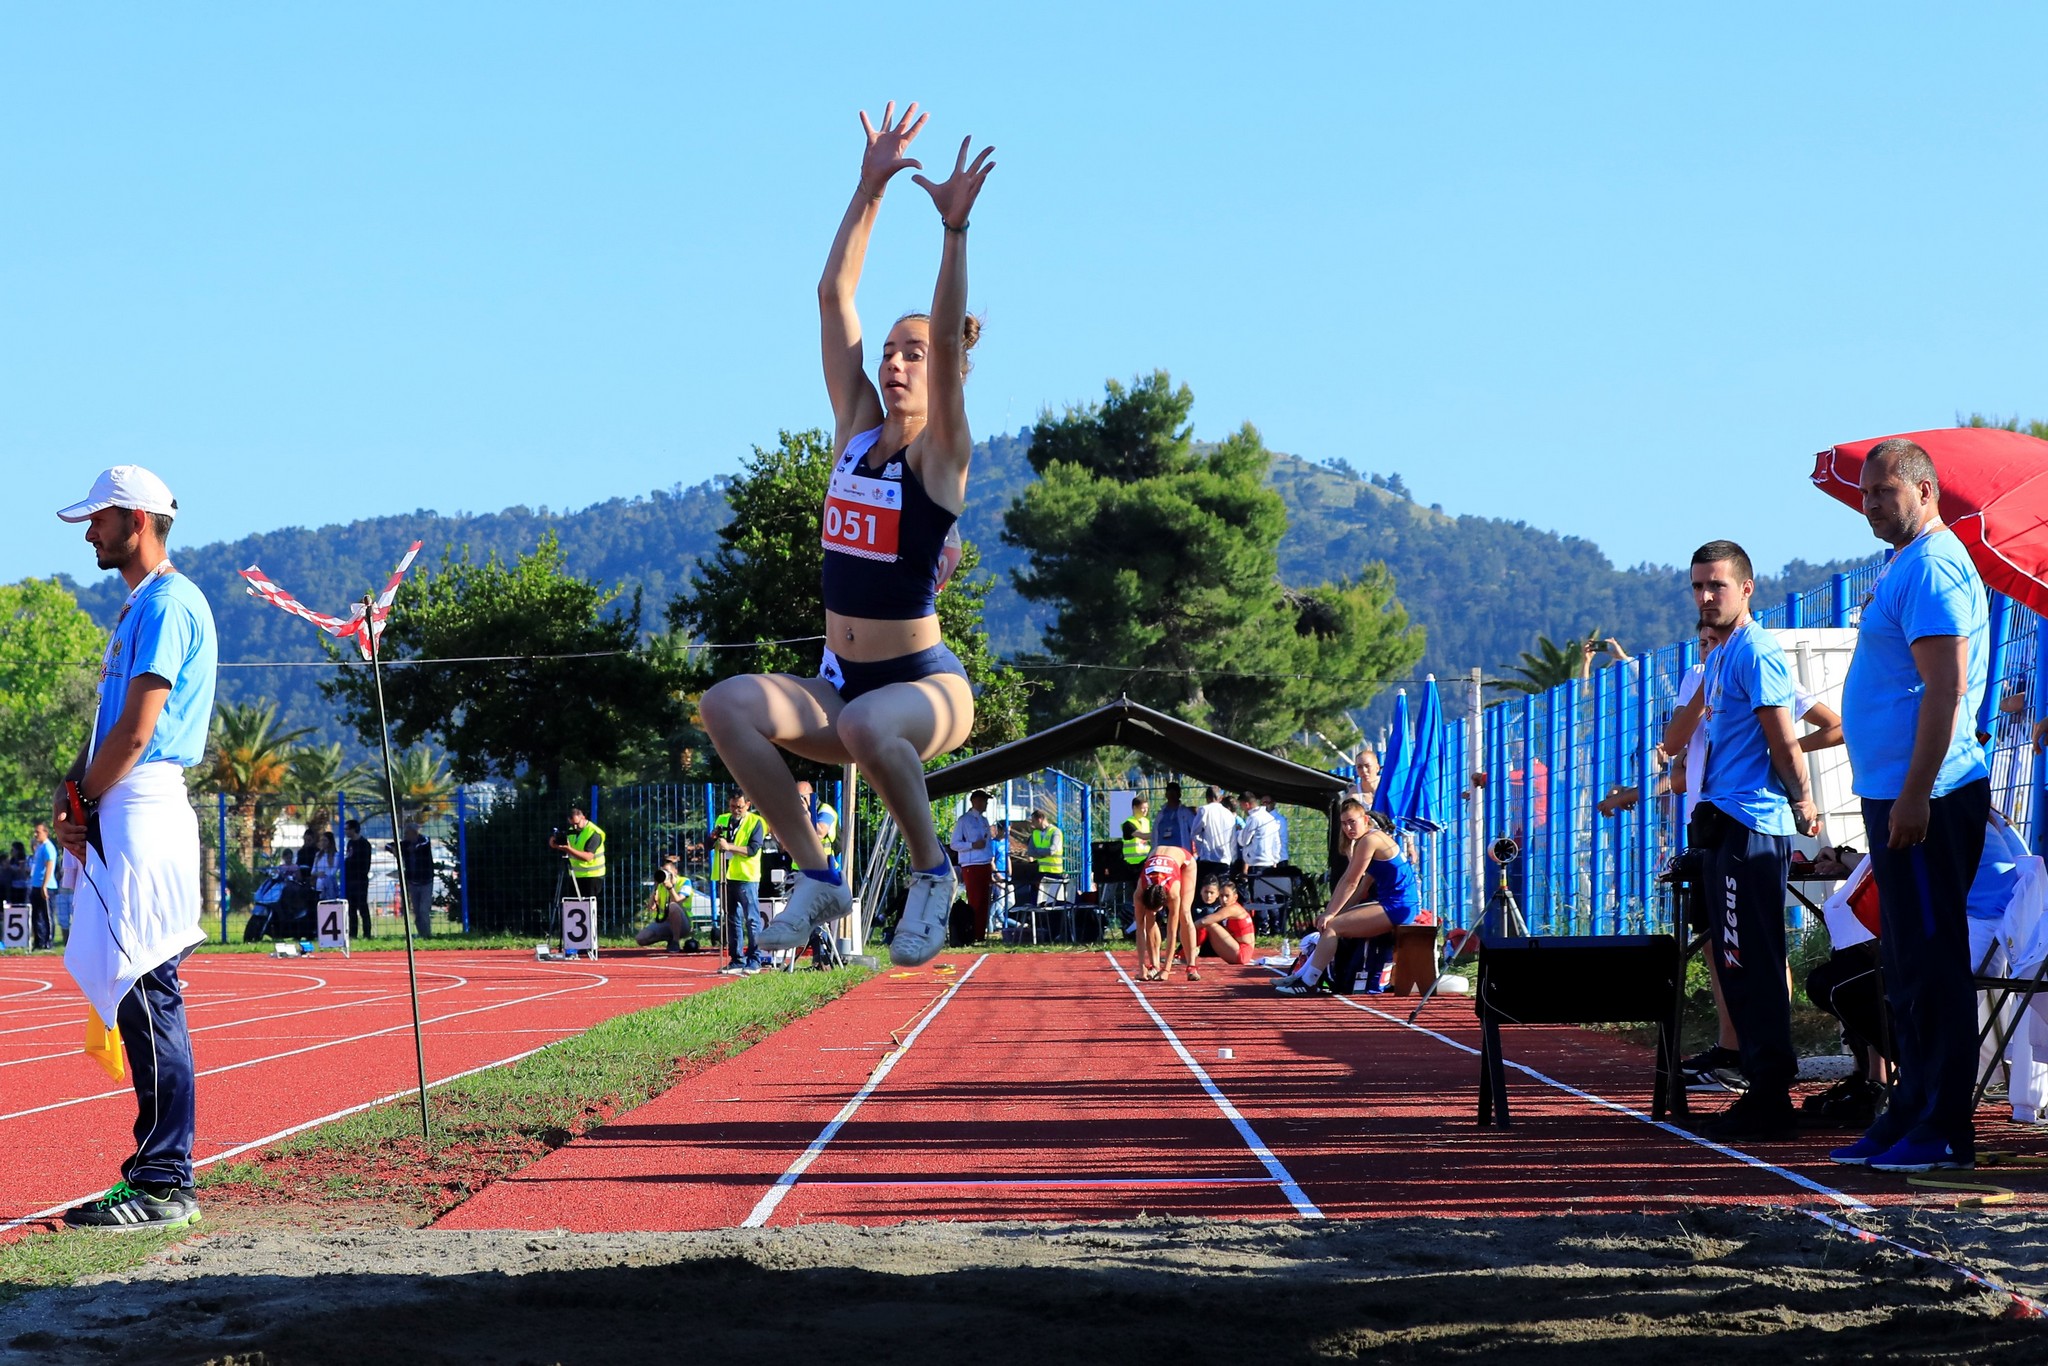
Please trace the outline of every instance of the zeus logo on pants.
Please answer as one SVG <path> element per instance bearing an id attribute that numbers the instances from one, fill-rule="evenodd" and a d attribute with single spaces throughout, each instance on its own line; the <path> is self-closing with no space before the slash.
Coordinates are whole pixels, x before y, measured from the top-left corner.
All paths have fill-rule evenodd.
<path id="1" fill-rule="evenodd" d="M 1724 922 L 1722 940 L 1722 956 L 1724 966 L 1739 969 L 1741 965 L 1739 949 L 1739 924 L 1737 916 L 1738 885 L 1735 878 L 1724 878 L 1725 891 Z"/>

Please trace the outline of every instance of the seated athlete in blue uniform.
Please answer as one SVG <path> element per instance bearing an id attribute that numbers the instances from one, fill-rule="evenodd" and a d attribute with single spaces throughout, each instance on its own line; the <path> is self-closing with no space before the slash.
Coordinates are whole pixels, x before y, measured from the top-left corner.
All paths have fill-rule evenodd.
<path id="1" fill-rule="evenodd" d="M 942 640 L 935 599 L 951 561 L 945 542 L 964 506 L 972 444 L 962 389 L 980 324 L 966 312 L 968 215 L 993 165 L 990 147 L 969 161 L 970 140 L 963 140 L 953 173 L 943 184 L 912 177 L 930 196 L 944 228 L 940 274 L 929 314 L 906 314 L 888 332 L 875 380 L 867 376 L 855 293 L 871 230 L 889 182 L 902 170 L 922 166 L 906 154 L 925 121 L 913 103 L 898 121 L 891 102 L 878 129 L 860 115 L 868 139 L 859 185 L 834 239 L 819 287 L 825 375 L 835 417 L 835 467 L 821 520 L 826 642 L 819 678 L 755 674 L 722 680 L 701 699 L 700 718 L 720 757 L 802 870 L 784 910 L 759 936 L 763 949 L 791 949 L 806 944 L 814 927 L 847 913 L 851 897 L 821 846 L 780 749 L 826 764 L 858 763 L 903 832 L 915 872 L 890 948 L 896 964 L 924 964 L 943 947 L 956 880 L 930 814 L 921 762 L 962 745 L 971 729 L 975 707 L 964 669 Z"/>
<path id="2" fill-rule="evenodd" d="M 1389 825 L 1384 825 L 1354 796 L 1340 804 L 1340 829 L 1352 848 L 1346 868 L 1334 887 L 1325 912 L 1315 922 L 1321 936 L 1306 963 L 1275 985 L 1280 993 L 1292 995 L 1316 994 L 1343 939 L 1376 939 L 1412 919 L 1417 908 L 1415 875 Z"/>

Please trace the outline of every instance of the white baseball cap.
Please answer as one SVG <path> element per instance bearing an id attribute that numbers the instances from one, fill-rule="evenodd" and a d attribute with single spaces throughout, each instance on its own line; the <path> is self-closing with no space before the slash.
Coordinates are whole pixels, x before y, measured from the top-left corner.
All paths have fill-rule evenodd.
<path id="1" fill-rule="evenodd" d="M 175 517 L 178 509 L 176 500 L 164 482 L 152 472 L 138 465 L 120 465 L 108 469 L 99 474 L 86 498 L 58 511 L 60 519 L 73 523 L 85 521 L 95 513 L 109 507 L 120 507 Z"/>

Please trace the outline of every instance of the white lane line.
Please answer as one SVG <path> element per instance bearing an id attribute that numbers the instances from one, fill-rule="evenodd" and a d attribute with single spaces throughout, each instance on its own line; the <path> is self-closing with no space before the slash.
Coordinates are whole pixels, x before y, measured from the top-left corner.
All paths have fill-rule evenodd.
<path id="1" fill-rule="evenodd" d="M 50 991 L 55 987 L 55 981 L 33 978 L 10 978 L 0 980 L 10 983 L 25 981 L 36 984 L 26 991 L 10 991 L 0 995 L 0 1001 L 16 1000 Z"/>
<path id="2" fill-rule="evenodd" d="M 418 1095 L 415 1086 L 376 1099 L 347 1107 L 289 1127 L 193 1162 L 195 1170 L 277 1142 L 315 1127 L 394 1101 Z M 95 1190 L 0 1225 L 0 1235 L 24 1225 L 53 1217 L 101 1193 Z M 428 1089 L 433 1090 L 453 1081 L 523 1060 L 553 1045 L 550 1043 L 444 1077 L 428 1083 Z"/>
<path id="3" fill-rule="evenodd" d="M 1544 1084 L 1593 1105 L 1633 1118 L 1681 1139 L 1751 1167 L 1772 1174 L 1856 1212 L 1873 1212 L 1873 1206 L 1793 1171 L 1768 1162 L 1737 1149 L 1720 1144 L 1624 1104 L 1594 1094 L 1554 1079 L 1520 1062 L 1504 1059 L 1504 1065 Z M 1332 998 L 1352 1008 L 1432 1038 L 1462 1052 L 1478 1057 L 1478 1049 L 1389 1013 L 1359 1003 L 1349 996 L 1338 995 Z"/>
<path id="4" fill-rule="evenodd" d="M 803 1174 L 867 1099 L 876 1090 L 925 1030 L 988 958 L 985 952 L 954 982 L 903 1040 L 902 1044 L 880 1060 L 869 1079 L 841 1109 L 759 1200 L 741 1227 L 762 1227 Z"/>
<path id="5" fill-rule="evenodd" d="M 195 1072 L 195 1077 L 213 1076 L 396 1033 L 411 1031 L 410 1019 L 396 1025 Z M 454 1019 L 562 995 L 586 991 L 605 985 L 609 979 L 592 973 L 593 980 L 577 986 L 559 988 L 527 997 L 497 1002 L 422 1020 L 422 1028 Z M 121 1088 L 0 1115 L 1 1122 L 112 1098 L 133 1095 L 132 1088 Z"/>
<path id="6" fill-rule="evenodd" d="M 298 1017 L 407 999 L 407 992 L 391 991 L 382 996 L 335 1003 L 223 1022 L 189 1029 L 188 1033 L 195 1036 L 226 1029 L 240 1029 Z M 75 1057 L 80 1050 L 73 1048 L 54 1054 L 44 1054 L 0 1063 L 0 1068 Z M 441 985 L 422 987 L 421 997 L 453 991 L 468 985 L 468 979 L 450 975 L 450 980 Z M 74 1031 L 82 1026 L 82 1018 L 63 1022 Z M 317 984 L 323 987 L 327 984 L 323 981 Z"/>
<path id="7" fill-rule="evenodd" d="M 857 1188 L 1099 1188 L 1106 1189 L 1232 1185 L 1270 1186 L 1276 1183 L 1272 1177 L 1253 1177 L 1115 1178 L 1030 1179 L 1026 1178 L 972 1179 L 947 1180 L 938 1178 L 855 1180 L 816 1179 L 809 1183 L 814 1187 Z"/>
<path id="8" fill-rule="evenodd" d="M 1105 951 L 1104 957 L 1177 1054 L 1262 1165 L 1299 1216 L 1306 1219 L 1321 1219 L 1326 1217 L 1308 1197 L 1288 1170 L 1272 1152 L 1230 1100 L 1226 1097 L 1127 973 L 1114 954 Z"/>

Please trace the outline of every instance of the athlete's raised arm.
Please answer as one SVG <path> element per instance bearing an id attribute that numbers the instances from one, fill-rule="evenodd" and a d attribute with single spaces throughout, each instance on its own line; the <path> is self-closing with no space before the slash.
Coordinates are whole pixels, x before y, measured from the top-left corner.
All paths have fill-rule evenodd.
<path id="1" fill-rule="evenodd" d="M 918 174 L 912 178 L 929 193 L 944 225 L 942 260 L 931 311 L 927 372 L 928 414 L 922 438 L 920 477 L 935 500 L 957 512 L 964 505 L 966 477 L 973 444 L 964 405 L 967 342 L 964 334 L 968 285 L 966 243 L 971 209 L 995 163 L 991 159 L 995 148 L 987 146 L 969 162 L 970 138 L 963 139 L 951 177 L 937 184 Z"/>
<path id="2" fill-rule="evenodd" d="M 921 163 L 907 156 L 907 150 L 927 120 L 913 101 L 898 121 L 892 101 L 887 104 L 880 128 L 873 126 L 863 110 L 859 117 L 867 140 L 859 183 L 835 236 L 818 289 L 821 318 L 823 366 L 835 422 L 834 453 L 840 452 L 853 435 L 879 424 L 884 416 L 880 398 L 865 371 L 862 338 L 855 298 L 871 231 L 889 181 L 903 169 L 921 169 Z"/>

